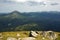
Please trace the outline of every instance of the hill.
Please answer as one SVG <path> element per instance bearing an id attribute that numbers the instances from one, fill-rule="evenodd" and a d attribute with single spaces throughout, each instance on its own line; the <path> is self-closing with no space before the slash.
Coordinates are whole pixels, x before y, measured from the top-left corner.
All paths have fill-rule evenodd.
<path id="1" fill-rule="evenodd" d="M 59 27 L 60 29 L 60 12 L 31 12 L 25 13 L 21 13 L 17 11 L 13 11 L 13 12 L 6 14 L 0 14 L 0 31 L 20 31 L 24 30 L 28 31 L 32 30 L 39 31 L 46 30 L 44 31 L 49 30 L 56 31 L 60 31 Z"/>

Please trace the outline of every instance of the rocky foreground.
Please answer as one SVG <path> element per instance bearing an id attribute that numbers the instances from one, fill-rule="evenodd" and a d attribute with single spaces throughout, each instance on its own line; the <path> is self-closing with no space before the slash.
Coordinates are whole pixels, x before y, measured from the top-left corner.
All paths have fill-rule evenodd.
<path id="1" fill-rule="evenodd" d="M 18 32 L 0 32 L 0 40 L 60 40 L 59 37 L 60 37 L 60 33 L 51 31 L 22 31 Z"/>

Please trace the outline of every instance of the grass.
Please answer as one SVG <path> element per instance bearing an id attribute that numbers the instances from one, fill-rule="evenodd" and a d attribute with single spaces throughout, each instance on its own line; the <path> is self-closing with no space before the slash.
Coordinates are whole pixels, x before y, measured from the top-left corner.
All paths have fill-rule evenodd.
<path id="1" fill-rule="evenodd" d="M 29 35 L 30 31 L 20 31 L 18 32 L 2 32 L 2 35 L 3 39 L 0 39 L 1 40 L 7 40 L 8 36 L 9 37 L 19 38 L 29 37 Z M 44 37 L 39 34 L 38 35 L 36 38 L 35 36 L 36 40 L 43 40 L 42 38 Z M 51 40 L 49 39 L 48 39 L 46 36 L 44 40 L 48 40 Z M 60 40 L 60 36 L 58 36 L 57 40 Z M 60 34 L 59 32 L 55 32 L 56 34 Z M 17 34 L 20 34 L 20 36 L 18 37 L 17 36 Z"/>

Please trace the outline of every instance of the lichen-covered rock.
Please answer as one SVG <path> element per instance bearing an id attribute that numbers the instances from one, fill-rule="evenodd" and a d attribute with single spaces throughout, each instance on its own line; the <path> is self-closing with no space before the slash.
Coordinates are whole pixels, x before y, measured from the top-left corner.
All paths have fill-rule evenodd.
<path id="1" fill-rule="evenodd" d="M 35 40 L 35 38 L 33 37 L 24 37 L 26 38 L 22 38 L 22 40 Z"/>
<path id="2" fill-rule="evenodd" d="M 17 39 L 12 37 L 8 37 L 7 40 L 17 40 Z"/>

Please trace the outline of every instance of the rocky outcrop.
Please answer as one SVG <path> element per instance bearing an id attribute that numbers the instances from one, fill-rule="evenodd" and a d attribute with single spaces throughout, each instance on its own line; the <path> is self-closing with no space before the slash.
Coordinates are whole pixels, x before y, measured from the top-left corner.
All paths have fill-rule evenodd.
<path id="1" fill-rule="evenodd" d="M 34 31 L 30 31 L 29 37 L 37 37 L 38 34 Z"/>

